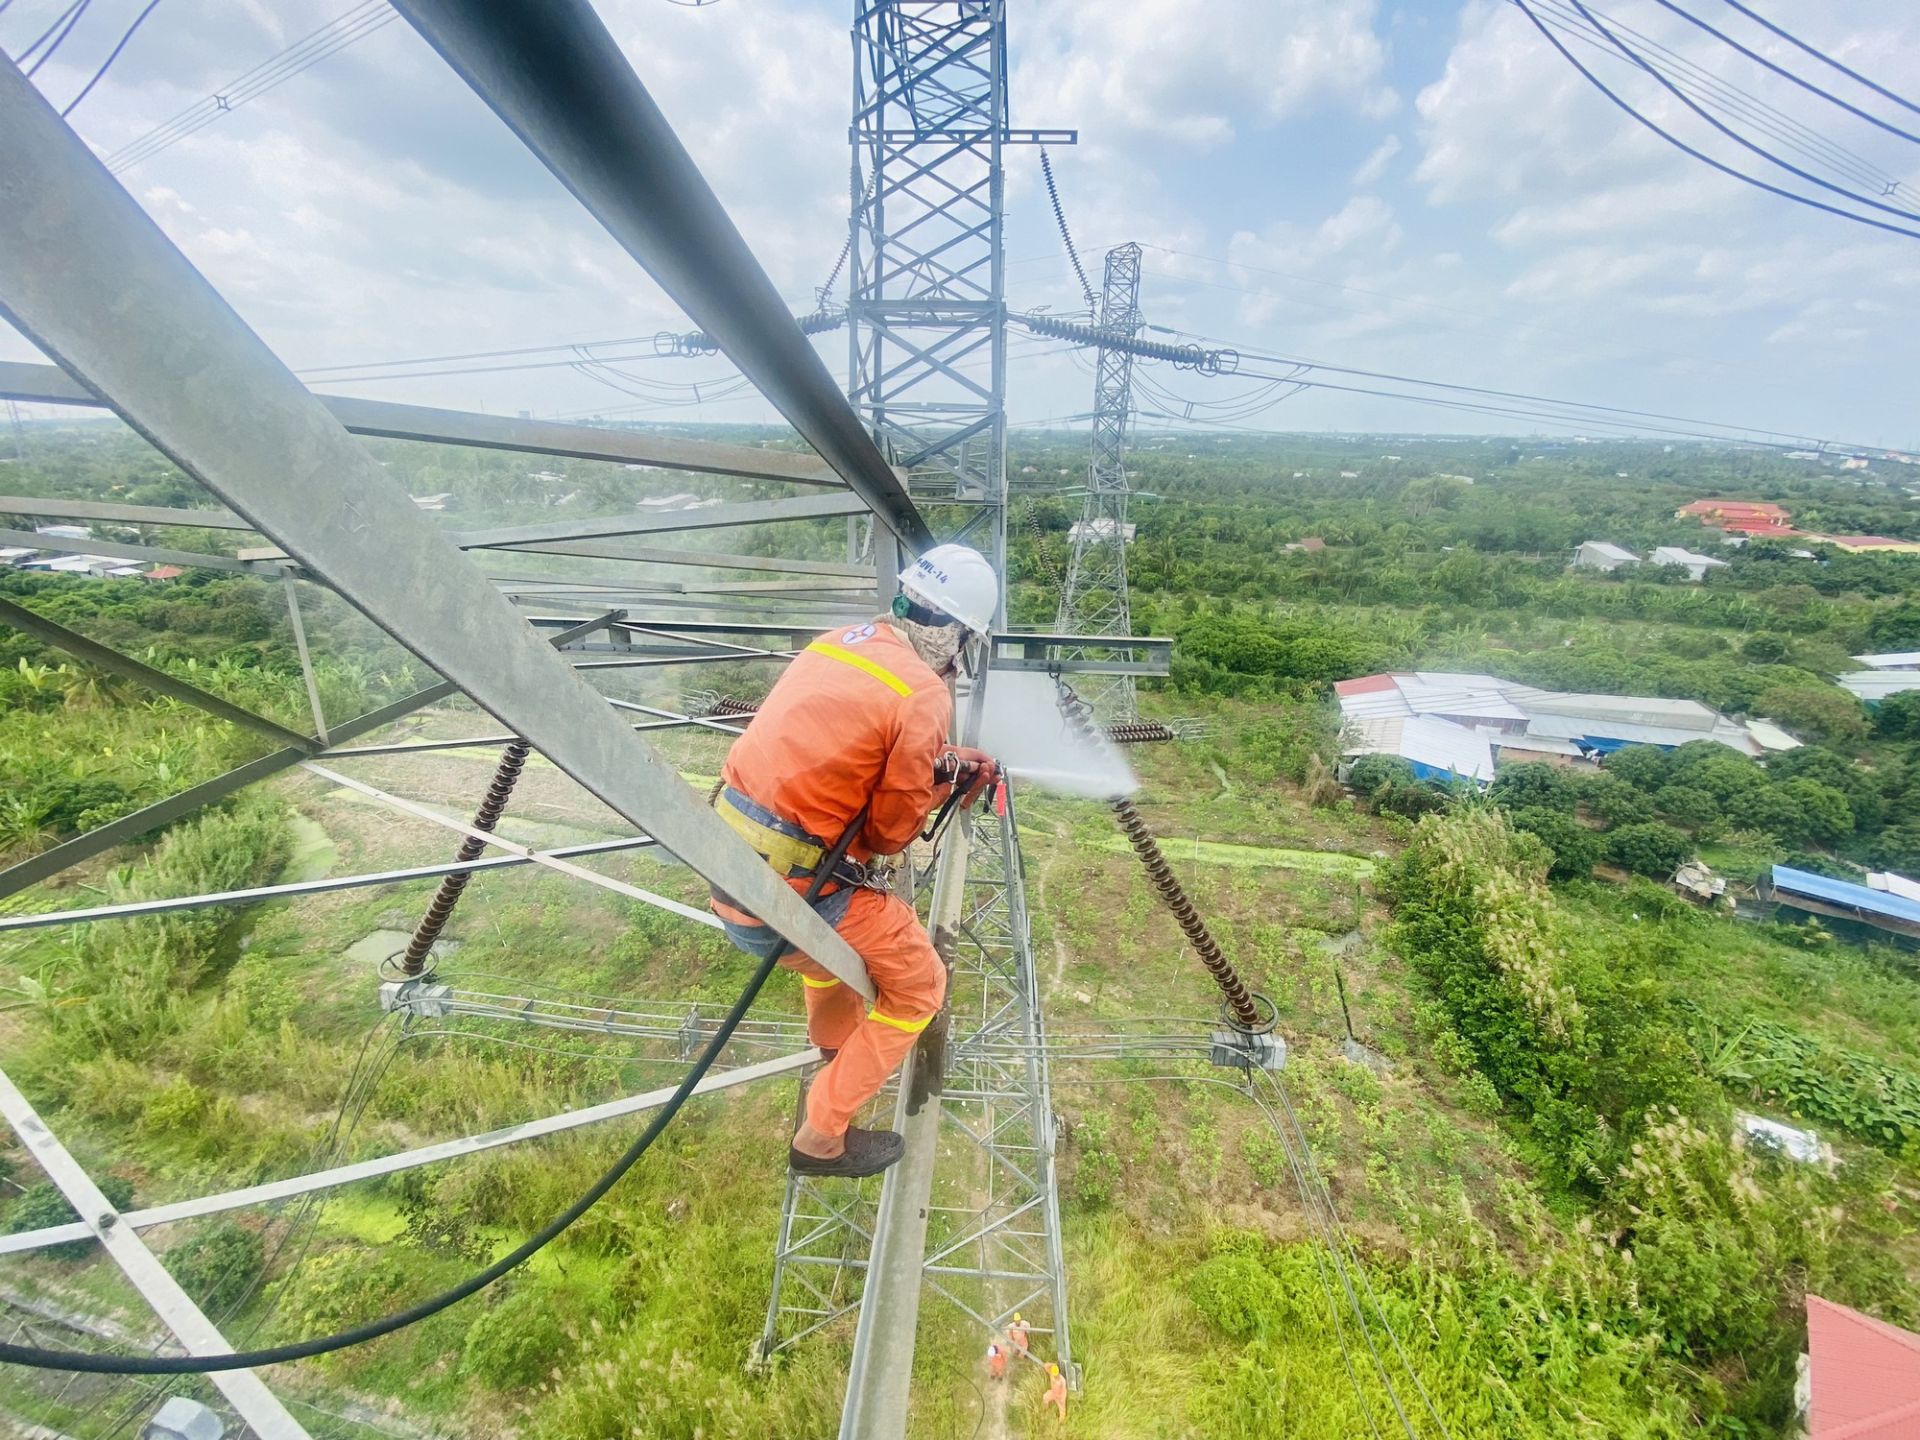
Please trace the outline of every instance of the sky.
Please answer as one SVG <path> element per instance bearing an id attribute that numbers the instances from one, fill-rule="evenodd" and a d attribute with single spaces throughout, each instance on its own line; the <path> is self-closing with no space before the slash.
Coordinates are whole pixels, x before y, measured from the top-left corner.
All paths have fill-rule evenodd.
<path id="1" fill-rule="evenodd" d="M 1077 129 L 1079 144 L 1051 151 L 1070 228 L 1095 281 L 1106 248 L 1130 240 L 1145 246 L 1142 304 L 1148 323 L 1255 352 L 1874 445 L 1920 448 L 1920 240 L 1823 214 L 1728 179 L 1648 132 L 1598 93 L 1507 0 L 1008 0 L 1012 123 Z M 632 355 L 687 320 L 401 20 L 396 20 L 128 169 L 119 179 L 257 331 L 296 369 L 633 337 Z M 597 8 L 784 296 L 807 310 L 846 236 L 851 68 L 847 0 L 599 0 Z M 1867 90 L 1747 21 L 1729 0 L 1606 0 L 1599 13 L 1659 44 L 1787 141 L 1902 184 L 1885 203 L 1920 205 L 1917 144 L 1790 84 L 1680 17 L 1681 6 L 1894 127 L 1920 134 L 1920 114 Z M 356 0 L 162 0 L 70 123 L 103 156 L 143 136 L 354 4 Z M 457 408 L 682 422 L 772 419 L 755 395 L 696 399 L 732 374 L 723 360 L 643 359 L 628 368 L 648 381 L 646 405 L 569 366 L 315 387 Z M 1751 1 L 1828 54 L 1920 102 L 1920 8 L 1905 0 Z M 1009 304 L 1016 310 L 1081 308 L 1031 146 L 1009 149 L 1006 242 Z M 1335 391 L 1307 390 L 1237 423 L 1282 430 L 1497 431 L 1543 427 Z M 1016 423 L 1085 413 L 1093 387 L 1085 356 L 1017 337 L 1010 346 L 1009 409 Z M 1624 59 L 1569 40 L 1569 47 L 1631 102 L 1709 155 L 1788 178 L 1725 140 Z M 61 107 L 78 93 L 146 0 L 95 0 L 35 83 Z M 1148 366 L 1156 392 L 1212 403 L 1258 394 L 1254 380 L 1180 373 Z M 0 49 L 16 55 L 66 7 L 66 0 L 15 0 L 0 13 Z M 837 375 L 847 366 L 845 332 L 816 342 Z M 0 332 L 0 359 L 36 358 L 24 338 Z"/>

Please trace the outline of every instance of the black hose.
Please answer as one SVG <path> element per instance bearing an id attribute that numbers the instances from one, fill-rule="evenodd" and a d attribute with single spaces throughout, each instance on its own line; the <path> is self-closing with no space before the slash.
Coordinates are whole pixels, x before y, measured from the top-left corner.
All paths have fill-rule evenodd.
<path id="1" fill-rule="evenodd" d="M 255 1368 L 307 1358 L 365 1343 L 423 1321 L 482 1290 L 526 1262 L 576 1222 L 626 1175 L 675 1117 L 714 1063 L 783 955 L 792 947 L 783 940 L 763 961 L 675 1091 L 623 1155 L 571 1205 L 512 1252 L 458 1284 L 403 1311 L 327 1336 L 251 1351 L 211 1356 L 121 1356 L 0 1343 L 0 1362 L 45 1369 L 114 1374 L 194 1374 Z M 829 881 L 867 818 L 864 806 L 821 862 L 803 898 L 810 904 Z"/>

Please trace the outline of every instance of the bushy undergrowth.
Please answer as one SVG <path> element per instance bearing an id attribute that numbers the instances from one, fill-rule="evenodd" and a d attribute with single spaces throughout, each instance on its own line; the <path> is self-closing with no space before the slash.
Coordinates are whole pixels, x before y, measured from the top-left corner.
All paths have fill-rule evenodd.
<path id="1" fill-rule="evenodd" d="M 1890 1169 L 1870 1156 L 1852 1158 L 1835 1173 L 1736 1151 L 1729 1137 L 1726 1109 L 1703 1074 L 1687 1026 L 1697 1015 L 1663 980 L 1657 927 L 1595 927 L 1545 887 L 1540 848 L 1492 809 L 1432 816 L 1422 822 L 1389 878 L 1394 943 L 1438 996 L 1446 1017 L 1521 1124 L 1521 1136 L 1549 1174 L 1592 1207 L 1580 1227 L 1592 1246 L 1583 1267 L 1600 1327 L 1685 1362 L 1683 1390 L 1697 1416 L 1770 1430 L 1784 1422 L 1801 1330 L 1799 1299 L 1808 1290 L 1897 1317 L 1911 1313 L 1915 1298 L 1890 1247 L 1898 1232 Z M 1859 1114 L 1880 1074 L 1827 1075 L 1783 1026 L 1765 1026 L 1770 1060 L 1753 1064 L 1748 1083 L 1765 1094 L 1802 1086 L 1800 1104 L 1823 1103 L 1869 1139 L 1877 1122 L 1891 1139 L 1906 1134 L 1885 1108 Z"/>

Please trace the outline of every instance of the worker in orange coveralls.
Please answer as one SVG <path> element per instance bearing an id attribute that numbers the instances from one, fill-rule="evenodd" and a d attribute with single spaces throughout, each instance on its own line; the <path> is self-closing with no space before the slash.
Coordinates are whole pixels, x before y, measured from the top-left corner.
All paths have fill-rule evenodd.
<path id="1" fill-rule="evenodd" d="M 1009 1327 L 1009 1337 L 1012 1343 L 1024 1357 L 1027 1353 L 1029 1348 L 1029 1327 L 1020 1313 L 1016 1312 Z"/>
<path id="2" fill-rule="evenodd" d="M 987 1349 L 987 1358 L 990 1377 L 994 1380 L 1003 1380 L 1006 1374 L 1007 1356 L 1002 1346 L 996 1342 L 989 1342 Z"/>
<path id="3" fill-rule="evenodd" d="M 1057 1363 L 1049 1363 L 1046 1368 L 1051 1382 L 1042 1403 L 1055 1404 L 1060 1422 L 1066 1421 L 1067 1383 Z"/>
<path id="4" fill-rule="evenodd" d="M 942 544 L 915 561 L 900 576 L 902 591 L 887 615 L 819 637 L 791 662 L 725 760 L 715 809 L 799 891 L 804 892 L 834 842 L 865 807 L 865 824 L 813 907 L 863 959 L 877 994 L 871 1007 L 815 960 L 790 950 L 778 963 L 800 974 L 807 1004 L 809 1036 L 829 1059 L 813 1079 L 788 1159 L 796 1174 L 855 1177 L 878 1173 L 899 1159 L 905 1144 L 900 1134 L 851 1126 L 851 1119 L 885 1084 L 944 1001 L 946 972 L 912 906 L 886 889 L 870 862 L 906 850 L 932 813 L 957 792 L 967 806 L 997 779 L 997 766 L 985 753 L 947 743 L 952 706 L 948 685 L 969 639 L 989 634 L 999 597 L 999 580 L 984 557 L 966 546 Z M 780 941 L 779 934 L 716 890 L 712 906 L 736 947 L 764 958 Z"/>

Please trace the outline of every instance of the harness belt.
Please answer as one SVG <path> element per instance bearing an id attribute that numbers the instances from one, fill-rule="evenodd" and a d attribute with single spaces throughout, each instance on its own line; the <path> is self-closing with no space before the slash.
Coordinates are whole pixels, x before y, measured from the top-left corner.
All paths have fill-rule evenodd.
<path id="1" fill-rule="evenodd" d="M 830 846 L 800 827 L 783 819 L 731 786 L 724 787 L 714 801 L 714 808 L 725 823 L 787 880 L 812 877 L 827 854 Z M 830 885 L 859 888 L 882 882 L 884 871 L 864 863 L 842 858 L 827 878 Z M 721 890 L 713 888 L 713 898 L 741 913 L 748 913 Z"/>

